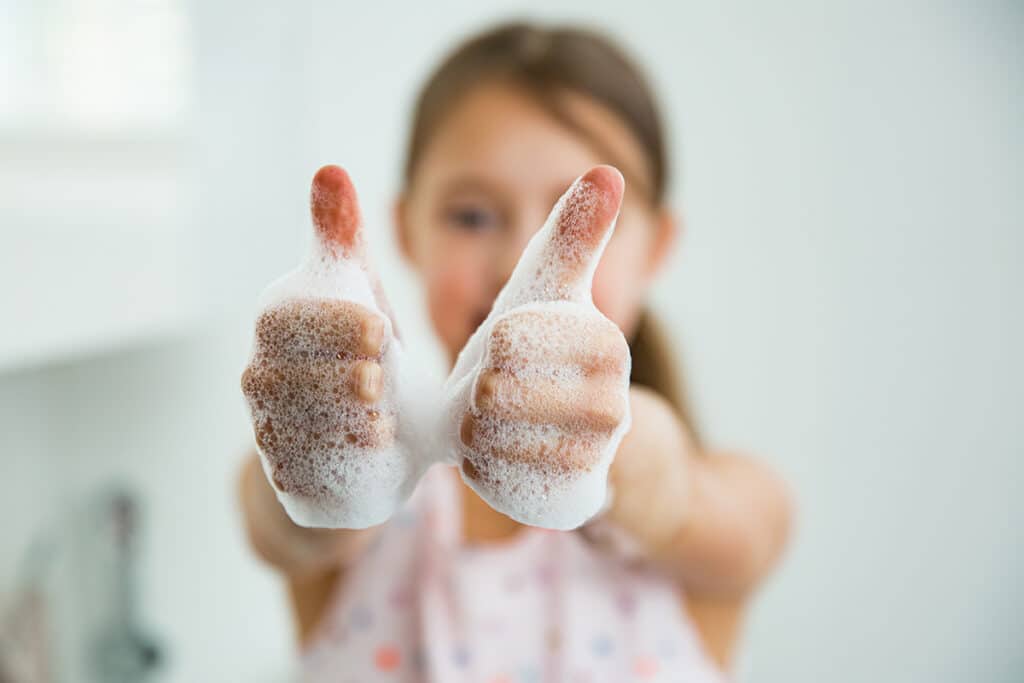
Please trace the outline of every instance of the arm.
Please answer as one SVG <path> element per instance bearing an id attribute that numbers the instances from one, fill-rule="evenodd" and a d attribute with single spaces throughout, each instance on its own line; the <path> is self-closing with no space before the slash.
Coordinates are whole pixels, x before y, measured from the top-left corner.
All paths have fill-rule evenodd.
<path id="1" fill-rule="evenodd" d="M 608 478 L 614 489 L 612 505 L 603 517 L 637 541 L 639 552 L 684 586 L 684 605 L 714 662 L 728 670 L 737 643 L 749 598 L 780 556 L 789 533 L 792 515 L 790 497 L 783 483 L 767 467 L 750 458 L 733 454 L 698 451 L 687 431 L 669 404 L 655 393 L 642 387 L 631 387 L 630 398 L 633 425 L 618 450 Z"/>
<path id="2" fill-rule="evenodd" d="M 240 474 L 239 495 L 249 542 L 258 556 L 289 578 L 308 579 L 348 564 L 355 558 L 375 532 L 375 528 L 362 530 L 307 528 L 295 525 L 279 502 L 262 469 L 255 453 L 246 459 Z"/>
<path id="3" fill-rule="evenodd" d="M 629 392 L 634 425 L 621 444 L 609 475 L 615 494 L 606 518 L 629 533 L 640 545 L 645 555 L 686 586 L 689 595 L 719 598 L 747 597 L 773 567 L 786 543 L 792 514 L 789 494 L 780 479 L 757 460 L 734 454 L 698 452 L 683 425 L 665 401 L 649 390 L 634 386 Z"/>
<path id="4" fill-rule="evenodd" d="M 265 304 L 255 324 L 254 351 L 241 379 L 260 455 L 249 456 L 240 474 L 240 499 L 248 535 L 256 554 L 283 573 L 290 587 L 302 641 L 311 633 L 345 567 L 356 560 L 374 531 L 350 531 L 374 525 L 387 517 L 405 489 L 391 479 L 378 486 L 372 472 L 361 476 L 362 458 L 387 458 L 408 477 L 418 476 L 397 440 L 393 385 L 385 380 L 394 367 L 393 326 L 385 316 L 388 309 L 368 261 L 355 191 L 347 174 L 337 166 L 324 166 L 313 178 L 310 208 L 316 236 L 315 247 L 307 264 L 276 282 L 264 295 Z"/>
<path id="5" fill-rule="evenodd" d="M 257 456 L 254 452 L 245 461 L 239 474 L 239 497 L 246 531 L 251 546 L 258 556 L 283 574 L 287 582 L 297 624 L 300 643 L 305 643 L 319 621 L 332 590 L 375 533 L 377 528 L 359 530 L 306 528 L 296 525 L 288 516 L 263 473 Z"/>

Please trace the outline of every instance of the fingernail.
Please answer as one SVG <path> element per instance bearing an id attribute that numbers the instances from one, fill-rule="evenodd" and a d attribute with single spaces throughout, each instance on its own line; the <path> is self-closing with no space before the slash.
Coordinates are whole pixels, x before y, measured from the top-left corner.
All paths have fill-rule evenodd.
<path id="1" fill-rule="evenodd" d="M 318 171 L 313 180 L 310 199 L 314 225 L 322 240 L 329 247 L 340 247 L 344 251 L 349 250 L 355 245 L 360 223 L 358 204 L 355 191 L 347 172 L 336 166 L 325 166 Z"/>
<path id="2" fill-rule="evenodd" d="M 381 394 L 382 387 L 383 373 L 381 366 L 374 362 L 366 361 L 361 364 L 357 372 L 357 386 L 356 390 L 359 396 L 363 401 L 372 403 L 378 400 Z"/>
<path id="3" fill-rule="evenodd" d="M 473 443 L 474 419 L 471 413 L 467 413 L 464 418 L 460 430 L 460 437 L 464 445 L 469 446 Z"/>
<path id="4" fill-rule="evenodd" d="M 462 471 L 466 477 L 474 481 L 479 479 L 479 472 L 472 462 L 467 459 L 463 459 L 461 466 Z"/>
<path id="5" fill-rule="evenodd" d="M 375 314 L 366 318 L 363 325 L 362 344 L 362 351 L 363 355 L 376 356 L 381 352 L 384 339 L 384 320 Z"/>
<path id="6" fill-rule="evenodd" d="M 496 394 L 498 379 L 497 373 L 493 371 L 486 371 L 478 378 L 475 397 L 475 403 L 478 410 L 489 410 L 493 405 L 496 399 Z"/>

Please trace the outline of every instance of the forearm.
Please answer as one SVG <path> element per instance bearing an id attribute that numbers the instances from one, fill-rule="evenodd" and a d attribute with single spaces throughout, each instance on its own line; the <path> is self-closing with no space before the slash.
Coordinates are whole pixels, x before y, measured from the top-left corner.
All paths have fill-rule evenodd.
<path id="1" fill-rule="evenodd" d="M 264 560 L 291 578 L 307 578 L 348 565 L 362 549 L 376 530 L 317 529 L 298 526 L 289 517 L 279 502 L 262 469 L 257 454 L 247 457 L 240 473 L 239 484 L 239 496 L 248 537 L 255 552 Z"/>
<path id="2" fill-rule="evenodd" d="M 611 475 L 615 498 L 606 517 L 636 540 L 647 557 L 686 585 L 688 590 L 718 594 L 740 594 L 751 590 L 772 567 L 784 545 L 790 518 L 788 495 L 781 481 L 757 461 L 739 456 L 698 452 L 679 420 L 663 400 L 643 389 L 631 389 L 633 427 L 618 451 Z"/>

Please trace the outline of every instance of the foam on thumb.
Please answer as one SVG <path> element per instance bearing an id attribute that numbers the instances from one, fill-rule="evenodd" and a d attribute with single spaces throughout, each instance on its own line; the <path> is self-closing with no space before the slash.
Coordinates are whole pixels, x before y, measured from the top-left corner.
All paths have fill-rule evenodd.
<path id="1" fill-rule="evenodd" d="M 624 181 L 620 172 L 612 166 L 602 165 L 593 168 L 575 181 L 556 203 L 543 226 L 528 243 L 510 279 L 496 301 L 492 313 L 499 313 L 521 304 L 561 301 L 591 302 L 591 287 L 594 272 L 613 229 L 622 201 Z"/>

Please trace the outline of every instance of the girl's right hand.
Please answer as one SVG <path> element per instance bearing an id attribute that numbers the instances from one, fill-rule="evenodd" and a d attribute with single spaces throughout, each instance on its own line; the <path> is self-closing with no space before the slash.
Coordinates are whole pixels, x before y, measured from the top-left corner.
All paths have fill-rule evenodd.
<path id="1" fill-rule="evenodd" d="M 300 286 L 298 294 L 284 297 L 266 307 L 257 318 L 253 356 L 242 377 L 242 388 L 249 405 L 256 440 L 265 470 L 291 517 L 304 526 L 364 527 L 384 521 L 405 493 L 408 455 L 396 443 L 397 413 L 393 395 L 397 378 L 389 377 L 387 367 L 394 367 L 393 328 L 366 259 L 355 192 L 347 174 L 338 166 L 326 166 L 317 173 L 312 183 L 311 211 L 319 242 L 314 264 L 321 279 L 333 279 L 337 270 L 363 294 L 361 302 L 337 296 L 317 296 Z M 382 477 L 378 467 L 385 463 L 396 478 Z"/>

